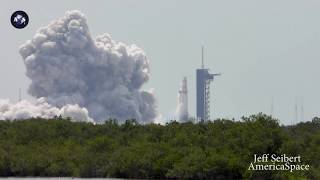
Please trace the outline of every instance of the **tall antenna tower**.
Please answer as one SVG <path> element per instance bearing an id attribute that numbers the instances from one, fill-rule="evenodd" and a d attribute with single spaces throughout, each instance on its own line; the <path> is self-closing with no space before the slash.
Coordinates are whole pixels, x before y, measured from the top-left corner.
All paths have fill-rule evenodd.
<path id="1" fill-rule="evenodd" d="M 204 69 L 204 46 L 202 46 L 202 64 L 201 68 Z"/>
<path id="2" fill-rule="evenodd" d="M 271 116 L 274 116 L 274 98 L 272 95 L 271 100 L 271 113 L 270 111 Z"/>
<path id="3" fill-rule="evenodd" d="M 297 96 L 295 99 L 295 103 L 294 110 L 295 111 L 294 114 L 295 112 L 294 117 L 295 115 L 294 120 L 296 123 L 298 120 L 298 109 L 297 100 Z M 294 122 L 291 122 L 291 124 L 292 126 Z"/>
<path id="4" fill-rule="evenodd" d="M 196 72 L 197 86 L 196 91 L 197 89 L 197 118 L 201 120 L 206 121 L 210 120 L 210 84 L 214 79 L 215 76 L 219 76 L 222 74 L 210 74 L 208 69 L 204 67 L 204 48 L 202 45 L 202 62 L 201 69 L 197 69 Z"/>
<path id="5" fill-rule="evenodd" d="M 304 122 L 304 110 L 303 99 L 301 96 L 301 100 L 300 104 L 301 102 L 300 106 L 301 110 L 300 108 L 300 114 L 301 115 L 300 119 L 301 117 L 300 121 Z"/>
<path id="6" fill-rule="evenodd" d="M 18 97 L 18 101 L 19 103 L 22 99 L 21 92 L 21 88 L 19 88 Z"/>

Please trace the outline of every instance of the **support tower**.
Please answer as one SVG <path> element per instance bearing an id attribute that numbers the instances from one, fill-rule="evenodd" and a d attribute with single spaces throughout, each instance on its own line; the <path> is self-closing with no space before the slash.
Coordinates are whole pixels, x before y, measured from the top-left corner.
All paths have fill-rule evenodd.
<path id="1" fill-rule="evenodd" d="M 197 83 L 196 81 L 197 88 L 196 86 L 197 100 L 197 109 L 196 107 L 197 115 L 197 119 L 199 120 L 206 121 L 210 120 L 210 84 L 213 80 L 215 76 L 219 76 L 222 74 L 211 74 L 209 73 L 209 69 L 204 67 L 204 49 L 202 46 L 202 64 L 201 69 L 197 69 L 196 72 L 196 77 Z"/>

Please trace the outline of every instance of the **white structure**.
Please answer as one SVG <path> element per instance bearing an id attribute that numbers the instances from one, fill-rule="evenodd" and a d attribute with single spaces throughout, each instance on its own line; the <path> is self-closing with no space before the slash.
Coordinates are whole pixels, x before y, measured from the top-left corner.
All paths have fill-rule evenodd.
<path id="1" fill-rule="evenodd" d="M 176 116 L 178 121 L 183 122 L 189 121 L 188 120 L 189 117 L 188 112 L 188 96 L 187 83 L 187 79 L 185 76 L 182 81 L 181 87 L 180 87 L 178 95 L 178 103 L 176 111 Z"/>

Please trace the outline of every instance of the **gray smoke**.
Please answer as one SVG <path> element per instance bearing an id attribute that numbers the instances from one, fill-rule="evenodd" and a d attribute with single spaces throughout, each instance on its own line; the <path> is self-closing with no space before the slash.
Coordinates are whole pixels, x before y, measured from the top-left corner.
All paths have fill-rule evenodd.
<path id="1" fill-rule="evenodd" d="M 39 98 L 35 103 L 31 103 L 28 101 L 24 100 L 17 103 L 11 103 L 9 100 L 5 99 L 0 99 L 0 120 L 13 120 L 17 119 L 21 120 L 30 118 L 35 117 L 48 118 L 52 118 L 55 116 L 69 117 L 74 121 L 80 121 L 93 122 L 93 120 L 88 116 L 88 112 L 85 108 L 81 108 L 77 105 L 68 105 L 64 106 L 61 108 L 54 107 L 46 102 L 44 98 Z"/>
<path id="2" fill-rule="evenodd" d="M 23 58 L 26 68 L 26 74 L 31 80 L 31 84 L 29 88 L 29 93 L 36 98 L 44 97 L 48 104 L 61 108 L 69 104 L 75 104 L 88 110 L 90 116 L 97 122 L 101 122 L 109 118 L 115 118 L 121 121 L 128 119 L 134 118 L 143 123 L 152 122 L 157 115 L 156 100 L 153 93 L 141 90 L 142 85 L 148 81 L 149 77 L 149 62 L 143 50 L 134 45 L 128 45 L 114 40 L 107 34 L 100 35 L 94 39 L 90 35 L 85 16 L 80 11 L 68 11 L 63 17 L 38 30 L 32 39 L 28 41 L 20 47 L 20 53 Z"/>

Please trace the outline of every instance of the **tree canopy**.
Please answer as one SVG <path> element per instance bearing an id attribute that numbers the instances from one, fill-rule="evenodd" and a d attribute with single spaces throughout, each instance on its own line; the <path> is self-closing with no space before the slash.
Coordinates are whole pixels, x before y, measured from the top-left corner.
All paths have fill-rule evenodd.
<path id="1" fill-rule="evenodd" d="M 258 114 L 248 117 L 244 117 L 239 121 L 224 119 L 218 119 L 214 121 L 194 123 L 190 122 L 180 123 L 173 121 L 164 125 L 156 124 L 139 124 L 134 120 L 128 120 L 122 124 L 118 124 L 116 120 L 112 119 L 102 124 L 97 125 L 81 122 L 72 122 L 68 119 L 57 117 L 53 119 L 34 118 L 22 121 L 0 121 L 0 176 L 41 176 L 60 177 L 64 176 L 83 177 L 108 177 L 162 179 L 212 179 L 216 178 L 233 179 L 254 179 L 258 178 L 273 179 L 320 179 L 320 118 L 315 118 L 311 121 L 297 124 L 293 126 L 281 126 L 278 120 L 263 114 Z M 253 154 L 285 154 L 292 156 L 300 155 L 303 162 L 310 165 L 310 171 L 295 171 L 291 173 L 287 171 L 248 171 L 249 164 L 253 161 Z"/>

